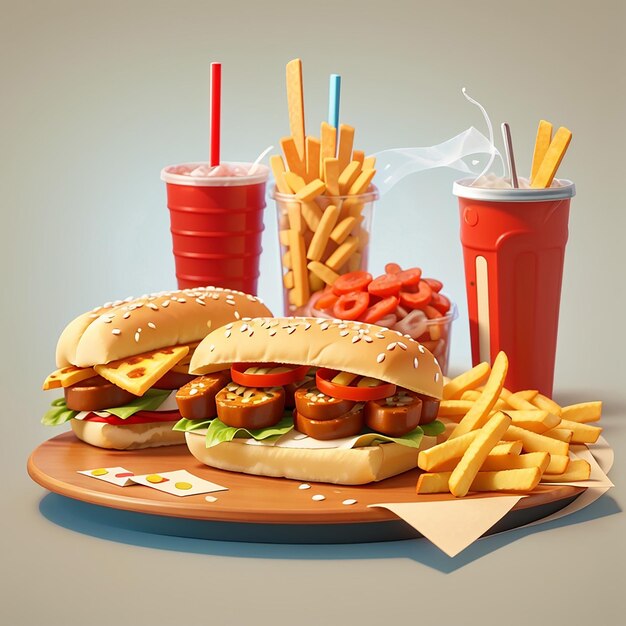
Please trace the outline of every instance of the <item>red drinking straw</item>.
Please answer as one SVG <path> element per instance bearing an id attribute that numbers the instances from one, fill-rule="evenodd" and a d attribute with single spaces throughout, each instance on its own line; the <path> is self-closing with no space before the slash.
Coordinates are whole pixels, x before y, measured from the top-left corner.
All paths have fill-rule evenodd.
<path id="1" fill-rule="evenodd" d="M 220 129 L 221 107 L 221 63 L 211 63 L 210 94 L 211 94 L 210 101 L 210 164 L 211 168 L 220 164 Z"/>

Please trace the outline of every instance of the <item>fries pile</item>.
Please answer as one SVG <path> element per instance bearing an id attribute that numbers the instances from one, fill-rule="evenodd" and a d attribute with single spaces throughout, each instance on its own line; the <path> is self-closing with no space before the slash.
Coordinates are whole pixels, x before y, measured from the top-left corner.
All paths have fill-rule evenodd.
<path id="1" fill-rule="evenodd" d="M 539 483 L 583 481 L 589 479 L 591 468 L 587 460 L 571 459 L 569 453 L 570 444 L 595 443 L 603 429 L 588 423 L 600 420 L 602 402 L 589 402 L 563 407 L 534 390 L 526 390 L 512 393 L 503 386 L 508 367 L 508 358 L 500 351 L 491 369 L 487 363 L 482 363 L 447 383 L 444 387 L 438 418 L 447 423 L 447 440 L 419 453 L 418 467 L 426 472 L 420 475 L 417 484 L 417 493 L 451 493 L 459 498 L 471 491 L 531 492 Z"/>
<path id="2" fill-rule="evenodd" d="M 288 200 L 276 199 L 279 210 L 279 235 L 281 244 L 284 286 L 288 293 L 289 303 L 295 308 L 305 306 L 312 294 L 333 283 L 343 273 L 360 269 L 365 264 L 369 235 L 364 208 L 373 198 L 364 201 L 363 196 L 367 191 L 375 174 L 375 159 L 353 148 L 355 130 L 352 126 L 341 124 L 338 130 L 326 123 L 321 123 L 320 139 L 305 134 L 301 60 L 297 59 L 287 64 L 287 88 L 291 136 L 281 139 L 282 155 L 271 156 L 270 162 L 278 193 L 294 197 Z"/>

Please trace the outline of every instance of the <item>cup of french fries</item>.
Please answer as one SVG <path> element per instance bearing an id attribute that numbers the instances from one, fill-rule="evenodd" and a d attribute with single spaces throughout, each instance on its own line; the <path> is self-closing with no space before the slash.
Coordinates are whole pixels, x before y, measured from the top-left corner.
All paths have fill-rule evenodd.
<path id="1" fill-rule="evenodd" d="M 375 173 L 373 157 L 367 158 L 362 151 L 353 150 L 354 129 L 342 123 L 338 132 L 324 122 L 321 129 L 321 139 L 306 136 L 304 158 L 300 157 L 293 137 L 284 138 L 281 142 L 283 156 L 277 155 L 270 158 L 276 184 L 272 194 L 276 203 L 283 286 L 285 315 L 310 315 L 310 302 L 315 295 L 334 283 L 339 276 L 348 272 L 367 269 L 368 255 L 373 208 L 379 194 L 372 182 Z"/>
<path id="2" fill-rule="evenodd" d="M 567 483 L 589 480 L 591 464 L 572 453 L 572 446 L 594 444 L 598 439 L 603 429 L 592 424 L 601 418 L 602 402 L 591 402 L 562 406 L 536 390 L 524 390 L 513 393 L 504 386 L 509 364 L 506 354 L 500 351 L 491 367 L 485 361 L 445 384 L 437 418 L 446 424 L 446 431 L 436 446 L 420 452 L 417 466 L 424 472 L 418 477 L 417 493 L 449 493 L 460 498 L 471 492 L 499 492 L 528 493 L 543 483 Z"/>

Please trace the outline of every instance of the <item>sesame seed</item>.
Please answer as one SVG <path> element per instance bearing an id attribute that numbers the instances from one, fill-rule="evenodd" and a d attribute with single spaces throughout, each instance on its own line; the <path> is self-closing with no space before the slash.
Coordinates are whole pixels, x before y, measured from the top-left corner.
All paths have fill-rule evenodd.
<path id="1" fill-rule="evenodd" d="M 156 325 L 152 322 L 148 322 L 148 327 L 152 329 L 156 329 Z"/>
<path id="2" fill-rule="evenodd" d="M 226 302 L 227 304 L 235 306 L 235 302 L 227 299 Z"/>
<path id="3" fill-rule="evenodd" d="M 181 303 L 186 303 L 186 299 L 182 298 L 178 298 L 178 302 Z"/>
<path id="4" fill-rule="evenodd" d="M 324 323 L 324 319 L 322 318 L 320 318 L 316 320 L 316 324 L 319 325 L 323 324 Z"/>
<path id="5" fill-rule="evenodd" d="M 437 358 L 434 358 L 434 361 L 437 366 L 439 366 L 439 362 L 438 362 Z"/>
<path id="6" fill-rule="evenodd" d="M 106 302 L 105 304 L 104 302 L 103 308 L 110 308 L 112 306 L 112 302 Z"/>
<path id="7" fill-rule="evenodd" d="M 198 393 L 198 389 L 196 388 L 191 388 L 189 392 L 189 395 L 196 395 Z"/>
<path id="8" fill-rule="evenodd" d="M 117 336 L 121 334 L 121 330 L 117 328 L 115 328 L 111 330 L 112 334 Z"/>
<path id="9" fill-rule="evenodd" d="M 416 356 L 413 360 L 413 366 L 416 370 L 418 367 L 418 360 Z"/>
<path id="10" fill-rule="evenodd" d="M 380 333 L 376 333 L 375 336 L 376 338 L 383 339 L 385 338 L 384 334 Z"/>
<path id="11" fill-rule="evenodd" d="M 387 345 L 386 349 L 390 351 L 394 350 L 396 346 L 396 344 L 395 342 L 391 342 L 391 343 Z"/>
<path id="12" fill-rule="evenodd" d="M 231 336 L 231 330 L 227 330 L 225 333 L 225 337 L 228 338 Z"/>
<path id="13" fill-rule="evenodd" d="M 324 495 L 318 494 L 312 496 L 312 500 L 317 501 L 322 501 L 326 499 Z"/>
<path id="14" fill-rule="evenodd" d="M 134 336 L 135 342 L 139 342 L 140 336 L 139 332 L 136 332 Z"/>
<path id="15" fill-rule="evenodd" d="M 102 322 L 105 323 L 111 323 L 112 321 L 112 319 L 108 318 L 102 318 Z"/>
<path id="16" fill-rule="evenodd" d="M 304 483 L 300 485 L 299 485 L 298 489 L 301 490 L 306 490 L 311 488 L 312 487 L 308 484 Z"/>
<path id="17" fill-rule="evenodd" d="M 361 337 L 359 336 L 353 336 L 352 338 L 352 342 L 353 344 L 356 343 L 361 340 Z"/>
<path id="18" fill-rule="evenodd" d="M 343 329 L 347 328 L 347 324 L 343 323 L 340 323 L 338 327 L 339 329 Z"/>
<path id="19" fill-rule="evenodd" d="M 142 328 L 140 326 L 138 329 L 137 327 L 137 332 L 140 333 L 142 332 Z"/>
<path id="20" fill-rule="evenodd" d="M 348 330 L 343 330 L 338 334 L 342 337 L 344 337 L 350 334 Z"/>
<path id="21" fill-rule="evenodd" d="M 167 308 L 169 306 L 170 302 L 169 300 L 166 300 L 161 303 L 161 305 L 162 307 Z"/>
<path id="22" fill-rule="evenodd" d="M 240 332 L 242 332 L 242 333 L 247 331 L 249 327 L 248 325 L 244 323 L 240 328 Z"/>
<path id="23" fill-rule="evenodd" d="M 273 329 L 269 333 L 270 336 L 275 336 L 277 331 Z"/>
<path id="24" fill-rule="evenodd" d="M 124 319 L 128 319 L 130 316 L 131 315 L 130 312 L 125 312 L 127 313 L 124 313 L 123 317 Z"/>
<path id="25" fill-rule="evenodd" d="M 325 323 L 321 325 L 321 330 L 324 331 L 328 329 L 330 325 L 327 323 Z"/>
<path id="26" fill-rule="evenodd" d="M 311 324 L 307 322 L 304 327 L 305 331 L 311 328 Z"/>
<path id="27" fill-rule="evenodd" d="M 421 353 L 425 353 L 425 351 L 424 347 L 420 344 L 419 346 L 418 344 L 418 348 Z"/>
<path id="28" fill-rule="evenodd" d="M 357 503 L 357 500 L 355 499 L 347 499 L 342 502 L 343 505 L 349 506 Z"/>
<path id="29" fill-rule="evenodd" d="M 228 323 L 230 324 L 225 325 L 225 329 L 228 330 L 232 329 L 234 324 L 232 323 Z"/>
<path id="30" fill-rule="evenodd" d="M 209 350 L 211 352 L 213 352 L 215 348 L 215 345 L 213 344 L 211 344 Z"/>
<path id="31" fill-rule="evenodd" d="M 436 372 L 434 378 L 435 382 L 438 382 L 439 378 L 439 372 Z"/>
<path id="32" fill-rule="evenodd" d="M 203 306 L 205 306 L 205 304 L 204 300 L 200 298 L 196 298 L 195 301 L 197 303 Z"/>
<path id="33" fill-rule="evenodd" d="M 147 306 L 151 309 L 155 311 L 158 311 L 158 306 L 156 306 L 153 302 L 149 302 Z"/>
<path id="34" fill-rule="evenodd" d="M 379 353 L 376 360 L 377 360 L 377 363 L 382 363 L 385 359 L 385 354 L 383 353 Z"/>
<path id="35" fill-rule="evenodd" d="M 398 341 L 397 344 L 402 350 L 407 350 L 407 347 L 405 343 Z"/>
<path id="36" fill-rule="evenodd" d="M 288 328 L 288 333 L 289 335 L 296 331 L 296 327 L 295 326 Z"/>
<path id="37" fill-rule="evenodd" d="M 252 318 L 250 317 L 245 317 L 241 318 L 243 320 L 241 321 L 245 321 L 248 322 L 252 320 Z M 237 316 L 238 314 L 236 311 L 235 315 Z"/>
<path id="38" fill-rule="evenodd" d="M 241 317 L 238 311 L 236 311 L 235 310 L 234 315 L 237 320 L 240 320 L 241 318 Z"/>
<path id="39" fill-rule="evenodd" d="M 373 341 L 374 340 L 370 337 L 366 335 L 363 335 L 363 339 L 368 343 L 372 343 Z"/>
<path id="40" fill-rule="evenodd" d="M 251 329 L 250 328 L 249 337 L 252 337 L 254 333 L 254 331 L 255 330 Z"/>

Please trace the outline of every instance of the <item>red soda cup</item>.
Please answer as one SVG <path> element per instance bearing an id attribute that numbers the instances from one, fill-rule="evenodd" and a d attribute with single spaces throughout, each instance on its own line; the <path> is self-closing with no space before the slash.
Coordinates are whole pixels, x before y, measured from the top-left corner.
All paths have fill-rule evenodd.
<path id="1" fill-rule="evenodd" d="M 166 166 L 161 172 L 161 178 L 166 184 L 176 275 L 179 289 L 210 285 L 233 289 L 256 295 L 259 273 L 259 261 L 262 250 L 261 241 L 264 224 L 266 186 L 269 170 L 265 165 L 245 163 L 221 163 L 216 176 L 207 173 L 211 171 L 205 162 Z M 190 175 L 194 170 L 202 172 L 203 167 L 207 175 Z M 228 171 L 237 171 L 238 175 L 228 175 Z"/>
<path id="2" fill-rule="evenodd" d="M 510 357 L 506 386 L 512 390 L 535 389 L 548 397 L 552 395 L 564 256 L 567 239 L 570 200 L 575 194 L 575 185 L 569 180 L 554 181 L 557 186 L 545 189 L 508 189 L 472 187 L 473 178 L 454 182 L 453 193 L 459 198 L 461 237 L 463 248 L 473 364 L 483 361 L 492 362 L 499 351 L 503 351 Z"/>

